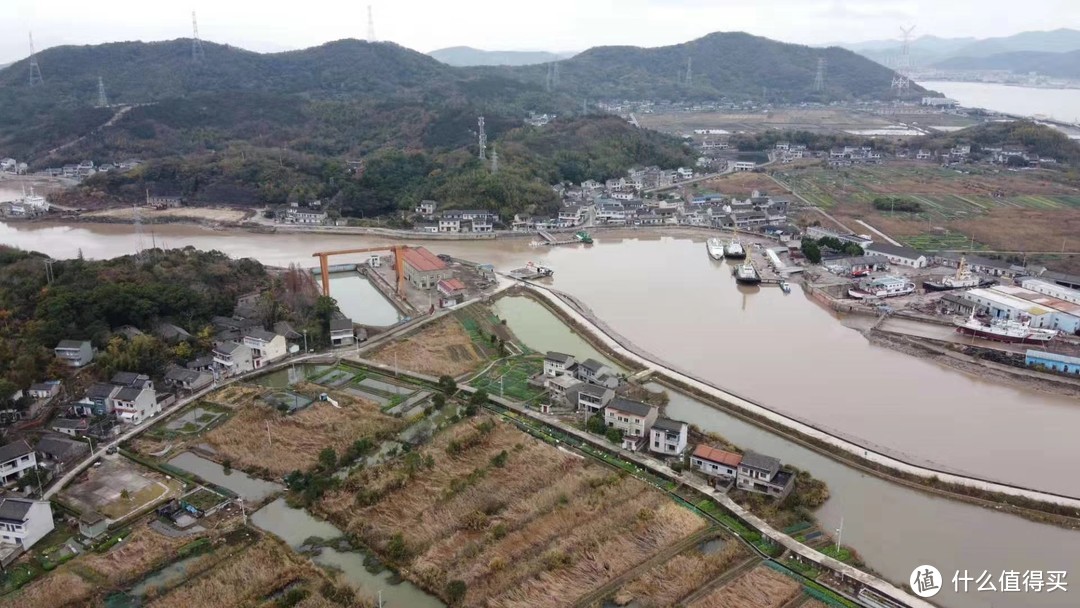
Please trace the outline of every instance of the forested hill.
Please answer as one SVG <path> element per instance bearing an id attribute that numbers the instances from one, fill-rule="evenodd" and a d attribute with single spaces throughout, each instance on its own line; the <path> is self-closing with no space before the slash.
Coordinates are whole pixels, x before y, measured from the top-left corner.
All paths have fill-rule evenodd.
<path id="1" fill-rule="evenodd" d="M 893 71 L 839 46 L 824 49 L 784 43 L 739 32 L 711 34 L 699 39 L 677 45 L 654 48 L 618 46 L 592 48 L 559 63 L 558 88 L 579 98 L 602 99 L 766 99 L 772 102 L 791 102 L 894 98 L 891 89 Z M 524 82 L 545 83 L 548 66 L 524 66 L 508 69 Z M 813 89 L 819 58 L 825 60 L 824 87 L 820 93 Z M 926 90 L 912 84 L 911 96 L 922 96 Z M 690 82 L 685 81 L 689 59 L 691 74 Z"/>
<path id="2" fill-rule="evenodd" d="M 1080 143 L 1069 138 L 1058 130 L 1029 121 L 1014 121 L 999 123 L 988 123 L 945 134 L 933 135 L 915 139 L 910 142 L 912 148 L 918 147 L 939 151 L 946 150 L 956 145 L 972 145 L 972 153 L 977 156 L 981 155 L 982 148 L 1010 145 L 1022 146 L 1029 152 L 1075 166 L 1080 163 Z"/>
<path id="3" fill-rule="evenodd" d="M 956 70 L 1004 70 L 1023 74 L 1034 72 L 1050 77 L 1080 79 L 1080 50 L 1062 53 L 1050 52 L 1024 51 L 996 54 L 984 57 L 960 57 L 948 59 L 935 64 L 937 68 Z"/>

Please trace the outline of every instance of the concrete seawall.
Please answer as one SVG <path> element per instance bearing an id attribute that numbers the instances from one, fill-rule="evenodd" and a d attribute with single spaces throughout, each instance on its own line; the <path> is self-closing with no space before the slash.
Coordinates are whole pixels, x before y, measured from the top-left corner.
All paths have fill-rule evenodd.
<path id="1" fill-rule="evenodd" d="M 837 449 L 842 450 L 859 459 L 882 466 L 897 473 L 992 493 L 1076 509 L 1080 509 L 1080 498 L 1033 489 L 978 477 L 933 463 L 917 464 L 902 455 L 890 453 L 886 448 L 869 445 L 865 442 L 833 430 L 829 430 L 786 413 L 780 412 L 715 386 L 667 363 L 637 347 L 611 330 L 572 298 L 549 288 L 527 283 L 530 292 L 540 297 L 575 321 L 591 331 L 610 349 L 643 367 L 665 375 L 693 389 L 730 404 L 734 407 Z"/>

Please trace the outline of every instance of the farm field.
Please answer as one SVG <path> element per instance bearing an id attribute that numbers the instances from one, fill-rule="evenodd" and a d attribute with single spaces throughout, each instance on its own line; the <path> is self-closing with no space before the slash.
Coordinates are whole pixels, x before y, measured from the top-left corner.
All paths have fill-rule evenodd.
<path id="1" fill-rule="evenodd" d="M 762 173 L 746 172 L 740 172 L 724 175 L 707 181 L 696 183 L 690 186 L 694 195 L 709 192 L 715 192 L 730 196 L 745 198 L 750 196 L 755 190 L 777 196 L 788 195 L 790 191 L 780 186 L 767 175 Z"/>
<path id="2" fill-rule="evenodd" d="M 691 604 L 689 608 L 779 608 L 802 593 L 801 587 L 796 581 L 765 566 L 759 566 L 735 580 L 709 593 L 697 601 Z"/>
<path id="3" fill-rule="evenodd" d="M 657 553 L 706 527 L 704 519 L 639 481 L 525 435 L 512 426 L 489 416 L 466 420 L 439 433 L 429 445 L 414 449 L 410 457 L 353 472 L 338 488 L 327 493 L 313 508 L 349 534 L 355 534 L 409 579 L 446 600 L 449 586 L 466 589 L 463 605 L 501 607 L 564 607 Z"/>
<path id="4" fill-rule="evenodd" d="M 722 547 L 705 553 L 698 547 L 677 555 L 659 565 L 654 567 L 620 587 L 611 599 L 618 605 L 626 605 L 632 603 L 640 608 L 659 608 L 679 605 L 682 600 L 733 566 L 736 562 L 749 556 L 750 552 L 735 541 L 713 541 L 723 543 Z"/>
<path id="5" fill-rule="evenodd" d="M 163 564 L 175 558 L 177 550 L 200 537 L 196 535 L 180 538 L 171 538 L 153 531 L 144 523 L 140 523 L 123 536 L 125 541 L 102 553 L 88 552 L 62 565 L 31 583 L 14 596 L 17 605 L 29 608 L 50 608 L 58 606 L 85 606 L 94 595 L 123 587 L 136 581 Z"/>
<path id="6" fill-rule="evenodd" d="M 514 357 L 501 361 L 469 383 L 476 388 L 485 390 L 492 395 L 504 396 L 523 402 L 532 402 L 546 393 L 543 389 L 529 385 L 529 378 L 543 371 L 543 359 L 536 355 L 530 356 Z"/>
<path id="7" fill-rule="evenodd" d="M 824 209 L 857 232 L 861 231 L 860 219 L 903 243 L 925 251 L 943 250 L 1054 251 L 1065 245 L 1067 250 L 1080 250 L 1080 240 L 1075 236 L 1080 225 L 1080 188 L 1055 180 L 1059 175 L 1050 171 L 1015 172 L 974 169 L 967 173 L 916 162 L 901 162 L 882 166 L 827 169 L 820 167 L 777 174 L 779 179 L 808 201 Z M 920 204 L 922 210 L 915 213 L 875 209 L 872 202 L 878 197 L 892 197 Z"/>
<path id="8" fill-rule="evenodd" d="M 477 369 L 487 358 L 486 353 L 474 345 L 474 341 L 463 325 L 451 315 L 442 318 L 413 334 L 382 347 L 370 354 L 368 358 L 379 363 L 435 376 L 446 375 L 457 376 Z"/>
<path id="9" fill-rule="evenodd" d="M 275 389 L 234 391 L 231 387 L 223 390 L 232 392 L 215 400 L 216 393 L 209 396 L 211 400 L 228 403 L 235 410 L 228 421 L 212 430 L 202 438 L 221 459 L 228 459 L 237 468 L 263 470 L 275 477 L 297 470 L 305 470 L 315 463 L 319 452 L 326 447 L 332 447 L 339 453 L 358 439 L 375 437 L 394 432 L 402 426 L 402 421 L 381 412 L 376 404 L 339 391 L 299 382 L 290 389 L 309 396 L 327 392 L 339 403 L 340 409 L 326 402 L 316 401 L 295 413 L 285 415 L 261 400 L 261 395 Z M 267 440 L 268 431 L 273 440 Z"/>
<path id="10" fill-rule="evenodd" d="M 323 590 L 330 578 L 305 558 L 298 556 L 280 541 L 269 537 L 264 537 L 237 555 L 231 557 L 216 567 L 207 570 L 147 603 L 148 608 L 187 608 L 193 606 L 213 606 L 217 607 L 278 605 L 273 596 L 277 592 L 296 587 L 307 591 L 304 601 L 295 605 L 311 608 L 328 608 L 332 606 L 372 606 L 370 602 L 358 598 L 344 586 L 332 589 L 331 595 L 340 596 L 342 602 L 331 601 Z"/>

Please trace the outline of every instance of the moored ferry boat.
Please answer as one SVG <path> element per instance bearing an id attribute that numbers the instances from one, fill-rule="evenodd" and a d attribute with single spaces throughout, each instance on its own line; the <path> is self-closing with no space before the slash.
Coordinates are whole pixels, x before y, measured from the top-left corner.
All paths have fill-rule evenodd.
<path id="1" fill-rule="evenodd" d="M 715 260 L 722 260 L 724 257 L 724 246 L 722 241 L 718 238 L 713 237 L 706 240 L 706 244 L 708 255 Z"/>
<path id="2" fill-rule="evenodd" d="M 733 273 L 737 283 L 747 285 L 756 285 L 761 283 L 761 277 L 749 258 L 745 262 L 735 267 Z"/>
<path id="3" fill-rule="evenodd" d="M 849 296 L 856 299 L 896 297 L 910 294 L 915 291 L 916 287 L 914 283 L 903 277 L 888 275 L 887 276 L 869 277 L 858 282 L 854 288 L 848 290 Z"/>

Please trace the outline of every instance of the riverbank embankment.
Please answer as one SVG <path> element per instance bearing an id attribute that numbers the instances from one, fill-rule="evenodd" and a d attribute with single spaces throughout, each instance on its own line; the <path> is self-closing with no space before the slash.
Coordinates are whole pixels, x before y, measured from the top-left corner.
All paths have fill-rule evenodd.
<path id="1" fill-rule="evenodd" d="M 572 298 L 543 286 L 528 283 L 526 291 L 547 304 L 547 308 L 566 321 L 580 333 L 592 341 L 605 354 L 625 363 L 631 369 L 651 369 L 656 377 L 663 378 L 680 389 L 730 412 L 739 414 L 773 431 L 780 431 L 836 459 L 859 465 L 869 472 L 885 479 L 901 481 L 958 499 L 995 508 L 1006 508 L 1027 518 L 1071 528 L 1080 528 L 1080 498 L 1036 490 L 983 478 L 928 463 L 919 464 L 883 448 L 833 430 L 822 428 L 788 413 L 777 411 L 715 386 L 658 359 L 625 340 L 620 341 L 614 332 L 609 333 L 589 313 L 574 306 Z"/>

